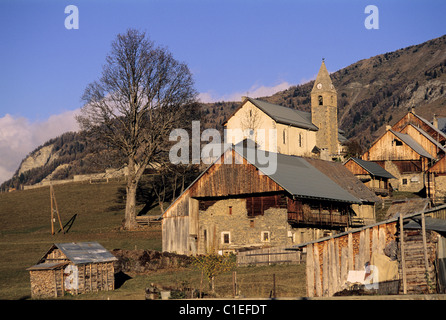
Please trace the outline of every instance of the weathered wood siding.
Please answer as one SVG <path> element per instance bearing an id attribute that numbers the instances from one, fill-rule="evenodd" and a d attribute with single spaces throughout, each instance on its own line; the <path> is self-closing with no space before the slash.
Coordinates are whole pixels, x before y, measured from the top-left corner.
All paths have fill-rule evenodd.
<path id="1" fill-rule="evenodd" d="M 354 161 L 350 159 L 344 165 L 347 169 L 355 175 L 369 175 L 369 172 L 359 165 Z"/>
<path id="2" fill-rule="evenodd" d="M 190 197 L 219 197 L 233 195 L 260 193 L 284 190 L 267 176 L 260 173 L 255 166 L 251 165 L 242 157 L 234 151 L 230 149 L 223 157 L 220 164 L 216 163 L 197 181 L 190 187 Z M 227 157 L 231 157 L 230 161 Z"/>
<path id="3" fill-rule="evenodd" d="M 445 156 L 433 165 L 429 170 L 429 172 L 431 172 L 439 174 L 446 174 L 446 156 Z"/>
<path id="4" fill-rule="evenodd" d="M 433 158 L 437 158 L 444 155 L 444 152 L 440 149 L 439 149 L 437 145 L 430 140 L 412 125 L 408 125 L 403 128 L 401 132 L 407 134 L 412 137 L 413 141 L 414 140 L 424 148 Z"/>
<path id="5" fill-rule="evenodd" d="M 406 144 L 390 131 L 387 131 L 381 138 L 377 140 L 363 156 L 363 160 L 371 161 L 400 160 L 419 160 L 421 156 Z M 397 145 L 396 141 L 400 141 L 397 143 L 401 145 Z"/>
<path id="6" fill-rule="evenodd" d="M 349 270 L 364 270 L 364 266 L 366 262 L 370 261 L 373 253 L 383 254 L 384 248 L 393 240 L 395 240 L 396 226 L 396 222 L 378 225 L 347 234 L 336 238 L 331 238 L 327 240 L 307 245 L 306 248 L 307 296 L 311 297 L 316 296 L 331 296 L 335 293 L 341 290 L 341 286 L 346 282 Z"/>
<path id="7" fill-rule="evenodd" d="M 440 134 L 434 129 L 419 118 L 414 114 L 414 113 L 410 112 L 405 115 L 405 116 L 392 126 L 392 129 L 396 131 L 400 131 L 408 124 L 412 124 L 417 127 L 419 127 L 426 132 L 433 138 L 441 143 L 445 141 L 446 141 L 446 138 L 442 135 Z"/>
<path id="8" fill-rule="evenodd" d="M 182 254 L 193 254 L 197 252 L 199 227 L 199 208 L 201 201 L 212 201 L 207 198 L 220 198 L 230 195 L 244 195 L 268 192 L 282 191 L 284 189 L 279 186 L 267 176 L 261 174 L 253 165 L 249 164 L 246 160 L 231 149 L 226 152 L 220 159 L 221 163 L 217 163 L 212 166 L 182 194 L 177 199 L 164 213 L 162 223 L 162 245 L 163 251 L 174 252 Z"/>

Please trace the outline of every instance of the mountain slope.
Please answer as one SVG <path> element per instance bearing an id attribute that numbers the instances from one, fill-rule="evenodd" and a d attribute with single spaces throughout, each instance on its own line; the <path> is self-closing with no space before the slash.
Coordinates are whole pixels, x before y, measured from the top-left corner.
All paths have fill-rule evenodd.
<path id="1" fill-rule="evenodd" d="M 418 114 L 430 121 L 434 114 L 446 117 L 446 34 L 444 36 L 416 45 L 361 60 L 330 75 L 338 94 L 338 115 L 339 127 L 344 130 L 347 137 L 358 142 L 365 151 L 371 143 L 385 131 L 385 125 L 395 123 L 414 105 Z M 2 185 L 3 190 L 7 186 L 16 187 L 20 184 L 33 184 L 46 178 L 59 179 L 69 178 L 76 174 L 100 172 L 109 167 L 119 166 L 119 159 L 99 146 L 95 146 L 80 134 L 67 133 L 46 143 L 35 150 L 24 160 L 13 178 Z M 268 97 L 259 98 L 266 101 L 301 110 L 310 111 L 310 93 L 315 81 L 311 81 L 305 84 L 294 86 Z M 222 123 L 242 103 L 238 101 L 202 104 L 201 113 L 201 129 L 210 128 L 223 129 Z M 314 66 L 316 71 L 319 66 Z"/>
<path id="2" fill-rule="evenodd" d="M 338 119 L 340 128 L 344 130 L 348 138 L 356 138 L 365 148 L 384 132 L 386 124 L 394 124 L 414 105 L 417 113 L 428 120 L 432 120 L 433 114 L 446 116 L 446 35 L 418 45 L 412 46 L 359 61 L 330 75 L 338 94 Z M 312 81 L 303 85 L 292 87 L 285 91 L 277 93 L 265 99 L 278 104 L 310 111 L 310 102 L 309 95 L 314 82 Z"/>

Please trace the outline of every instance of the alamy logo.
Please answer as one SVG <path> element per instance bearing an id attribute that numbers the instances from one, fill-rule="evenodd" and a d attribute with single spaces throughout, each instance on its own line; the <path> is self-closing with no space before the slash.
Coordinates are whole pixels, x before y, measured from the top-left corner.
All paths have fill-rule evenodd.
<path id="1" fill-rule="evenodd" d="M 228 148 L 233 148 L 249 162 L 256 165 L 260 170 L 260 172 L 267 175 L 274 174 L 277 169 L 277 134 L 276 129 L 258 129 L 254 130 L 250 129 L 225 129 L 223 140 L 219 131 L 215 129 L 206 129 L 200 134 L 200 121 L 192 121 L 192 135 L 191 140 L 188 132 L 184 129 L 174 129 L 169 136 L 169 141 L 179 141 L 169 150 L 169 159 L 172 164 L 197 164 L 202 163 L 206 164 L 217 163 L 232 164 L 232 157 L 221 157 Z M 241 160 L 237 159 L 235 164 L 241 164 Z M 265 151 L 266 144 L 271 152 Z M 202 147 L 201 142 L 209 142 Z"/>
<path id="2" fill-rule="evenodd" d="M 69 14 L 65 19 L 64 24 L 66 29 L 70 30 L 71 29 L 79 29 L 79 11 L 77 6 L 73 5 L 69 5 L 65 7 L 65 14 Z"/>

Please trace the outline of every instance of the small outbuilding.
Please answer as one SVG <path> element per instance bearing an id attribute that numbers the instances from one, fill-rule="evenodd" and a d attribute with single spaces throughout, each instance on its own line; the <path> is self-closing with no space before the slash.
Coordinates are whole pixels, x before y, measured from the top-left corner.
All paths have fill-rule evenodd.
<path id="1" fill-rule="evenodd" d="M 89 292 L 105 291 L 114 290 L 114 262 L 117 258 L 97 242 L 82 242 L 76 243 L 54 243 L 43 257 L 34 265 L 28 268 L 30 272 L 31 294 L 32 298 L 50 298 L 63 296 L 65 293 L 78 294 Z"/>

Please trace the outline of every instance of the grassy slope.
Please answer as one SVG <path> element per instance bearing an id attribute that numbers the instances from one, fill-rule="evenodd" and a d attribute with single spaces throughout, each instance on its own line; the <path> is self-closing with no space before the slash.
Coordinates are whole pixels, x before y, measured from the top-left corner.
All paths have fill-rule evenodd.
<path id="1" fill-rule="evenodd" d="M 49 187 L 9 193 L 0 193 L 0 299 L 14 299 L 29 298 L 30 294 L 29 273 L 26 269 L 37 262 L 54 242 L 97 241 L 110 250 L 118 248 L 125 249 L 144 249 L 161 250 L 161 227 L 144 228 L 131 232 L 120 230 L 123 215 L 122 183 L 112 181 L 108 184 L 89 184 L 75 183 L 55 186 L 54 189 L 62 222 L 65 223 L 77 213 L 76 219 L 67 234 L 58 233 L 51 235 Z M 272 274 L 276 274 L 276 288 L 278 296 L 305 296 L 305 265 L 283 266 L 277 265 L 261 267 L 245 267 L 237 269 L 237 277 L 241 294 L 247 297 L 268 297 L 272 287 Z M 145 299 L 144 289 L 152 282 L 172 286 L 185 285 L 200 289 L 201 274 L 192 268 L 177 270 L 164 270 L 144 275 L 130 274 L 131 278 L 115 291 L 81 295 L 67 298 L 76 299 Z M 216 279 L 216 290 L 219 295 L 228 297 L 232 296 L 232 273 L 228 272 Z M 158 209 L 154 207 L 153 212 L 159 213 Z M 58 230 L 58 220 L 54 226 Z M 204 290 L 208 283 L 204 280 Z"/>
<path id="2" fill-rule="evenodd" d="M 117 248 L 127 249 L 144 248 L 161 250 L 161 230 L 157 228 L 145 228 L 140 231 L 126 232 L 119 230 L 123 218 L 122 199 L 119 199 L 119 189 L 123 187 L 122 183 L 112 182 L 108 184 L 89 184 L 73 183 L 54 187 L 57 202 L 62 221 L 64 224 L 77 213 L 76 218 L 69 232 L 65 234 L 61 233 L 51 234 L 49 187 L 0 194 L 0 299 L 16 299 L 29 296 L 29 273 L 26 268 L 36 263 L 45 253 L 53 243 L 62 242 L 87 241 L 97 241 L 110 250 Z M 56 218 L 55 231 L 60 229 Z"/>

